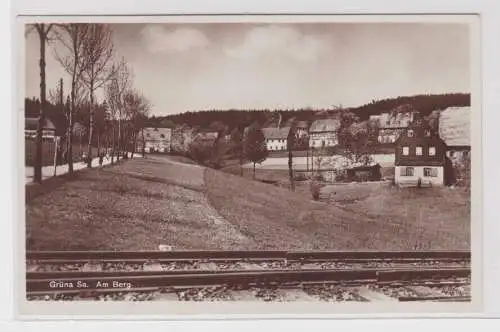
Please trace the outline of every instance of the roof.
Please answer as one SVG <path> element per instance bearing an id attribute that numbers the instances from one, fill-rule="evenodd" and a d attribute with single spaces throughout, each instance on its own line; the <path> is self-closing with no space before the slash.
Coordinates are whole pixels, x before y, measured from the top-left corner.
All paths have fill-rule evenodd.
<path id="1" fill-rule="evenodd" d="M 307 128 L 309 126 L 307 121 L 298 121 L 295 126 L 295 127 L 300 128 Z"/>
<path id="2" fill-rule="evenodd" d="M 282 127 L 280 128 L 274 127 L 270 128 L 263 128 L 262 131 L 266 139 L 287 139 L 291 128 L 289 127 Z"/>
<path id="3" fill-rule="evenodd" d="M 317 120 L 312 123 L 309 129 L 310 132 L 327 132 L 332 131 L 330 132 L 337 131 L 340 127 L 340 120 L 336 119 L 319 119 L 321 120 Z"/>
<path id="4" fill-rule="evenodd" d="M 379 128 L 383 129 L 400 128 L 404 128 L 408 126 L 412 122 L 413 118 L 413 113 L 405 112 L 399 112 L 393 111 L 389 113 L 383 113 L 378 116 L 373 116 L 369 119 L 374 119 L 379 121 Z"/>
<path id="5" fill-rule="evenodd" d="M 38 127 L 38 118 L 25 118 L 25 129 L 30 130 L 36 130 Z M 46 118 L 45 119 L 43 129 L 48 130 L 54 130 L 56 129 L 55 126 L 50 119 Z"/>
<path id="6" fill-rule="evenodd" d="M 446 144 L 448 146 L 470 146 L 470 111 L 471 113 L 470 107 L 449 107 L 441 112 L 439 119 L 439 135 Z"/>

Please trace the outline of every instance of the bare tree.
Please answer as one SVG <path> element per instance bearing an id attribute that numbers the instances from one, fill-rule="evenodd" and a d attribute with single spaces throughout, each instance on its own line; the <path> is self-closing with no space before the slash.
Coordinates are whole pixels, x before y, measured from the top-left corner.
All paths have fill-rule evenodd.
<path id="1" fill-rule="evenodd" d="M 94 94 L 96 90 L 104 86 L 109 80 L 111 76 L 110 63 L 114 53 L 111 28 L 105 24 L 87 24 L 88 31 L 86 37 L 83 42 L 83 53 L 86 64 L 83 71 L 81 80 L 88 89 L 90 100 L 89 134 L 88 141 L 87 167 L 91 169 L 92 157 L 92 144 L 94 128 Z"/>
<path id="2" fill-rule="evenodd" d="M 64 47 L 64 51 L 65 55 L 61 55 L 56 49 L 54 56 L 71 78 L 70 106 L 67 116 L 68 123 L 67 136 L 67 146 L 66 150 L 69 174 L 73 172 L 73 139 L 74 117 L 77 107 L 81 105 L 86 96 L 82 88 L 80 81 L 87 64 L 85 54 L 85 41 L 88 35 L 88 24 L 63 24 L 58 26 L 57 33 L 57 38 Z"/>
<path id="3" fill-rule="evenodd" d="M 111 162 L 114 163 L 114 158 L 117 142 L 116 143 L 115 126 L 115 122 L 118 122 L 118 143 L 121 142 L 121 124 L 123 115 L 124 99 L 125 92 L 130 88 L 131 76 L 131 72 L 123 56 L 121 60 L 118 64 L 113 64 L 110 78 L 105 88 L 105 93 L 108 105 L 112 123 L 111 127 L 112 133 L 112 149 Z M 121 144 L 119 144 L 118 151 L 121 148 Z M 117 154 L 117 159 L 120 157 Z"/>
<path id="4" fill-rule="evenodd" d="M 40 74 L 40 111 L 38 119 L 38 123 L 36 137 L 36 148 L 34 168 L 34 181 L 38 183 L 42 183 L 42 140 L 43 128 L 45 121 L 45 111 L 47 106 L 46 99 L 46 75 L 45 71 L 46 65 L 45 57 L 46 49 L 46 44 L 49 40 L 49 35 L 52 29 L 52 24 L 39 23 L 34 25 L 35 30 L 37 31 L 40 43 L 40 58 L 39 62 Z"/>
<path id="5" fill-rule="evenodd" d="M 124 138 L 125 154 L 130 150 L 132 158 L 135 152 L 137 143 L 137 135 L 141 130 L 143 128 L 151 107 L 150 103 L 143 94 L 136 90 L 128 90 L 124 95 L 124 110 L 128 125 L 127 135 Z M 132 146 L 129 150 L 130 144 Z"/>

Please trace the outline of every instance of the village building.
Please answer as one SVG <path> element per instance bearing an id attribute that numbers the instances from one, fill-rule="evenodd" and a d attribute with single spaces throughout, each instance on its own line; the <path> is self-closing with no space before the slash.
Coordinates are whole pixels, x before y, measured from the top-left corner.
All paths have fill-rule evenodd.
<path id="1" fill-rule="evenodd" d="M 450 107 L 440 112 L 439 119 L 439 134 L 440 136 L 446 144 L 447 148 L 446 154 L 449 159 L 455 164 L 462 162 L 465 158 L 470 157 L 471 146 L 470 137 L 470 122 L 471 112 L 470 107 Z"/>
<path id="2" fill-rule="evenodd" d="M 401 186 L 428 186 L 441 185 L 445 184 L 445 168 L 447 167 L 446 150 L 446 144 L 439 136 L 420 115 L 416 115 L 413 122 L 403 131 L 395 143 L 395 183 Z"/>
<path id="3" fill-rule="evenodd" d="M 136 151 L 142 152 L 144 148 L 144 152 L 149 153 L 159 152 L 162 153 L 169 153 L 171 150 L 171 144 L 172 130 L 169 128 L 144 128 L 141 132 L 140 138 L 137 142 Z"/>
<path id="4" fill-rule="evenodd" d="M 319 119 L 312 123 L 309 129 L 309 147 L 314 148 L 328 147 L 332 147 L 338 145 L 338 132 L 340 128 L 340 120 L 336 119 Z"/>
<path id="5" fill-rule="evenodd" d="M 25 118 L 25 138 L 36 138 L 37 131 L 38 125 L 38 118 Z M 55 139 L 56 135 L 56 127 L 50 119 L 45 118 L 42 130 L 42 139 Z"/>
<path id="6" fill-rule="evenodd" d="M 383 113 L 379 115 L 374 115 L 370 116 L 370 120 L 377 122 L 378 128 L 378 142 L 382 144 L 387 143 L 392 144 L 396 141 L 399 136 L 410 124 L 414 118 L 414 112 L 406 110 L 407 111 L 402 111 L 398 108 L 397 108 L 391 112 Z"/>
<path id="7" fill-rule="evenodd" d="M 294 125 L 294 130 L 296 138 L 299 139 L 305 138 L 308 136 L 308 132 L 309 126 L 307 121 L 297 121 Z"/>
<path id="8" fill-rule="evenodd" d="M 288 127 L 283 127 L 279 128 L 275 127 L 267 128 L 263 128 L 262 131 L 264 135 L 267 149 L 269 151 L 282 151 L 287 150 L 288 140 L 291 128 L 287 126 Z"/>

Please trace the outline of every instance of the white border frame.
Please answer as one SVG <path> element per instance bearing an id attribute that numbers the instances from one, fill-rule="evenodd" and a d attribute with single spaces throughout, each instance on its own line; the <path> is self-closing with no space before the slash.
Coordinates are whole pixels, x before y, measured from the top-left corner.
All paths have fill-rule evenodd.
<path id="1" fill-rule="evenodd" d="M 160 4 L 151 0 L 142 0 L 139 5 L 132 2 L 115 2 L 108 9 L 104 1 L 88 0 L 81 3 L 50 0 L 43 1 L 43 9 L 38 8 L 42 2 L 22 0 L 14 3 L 13 14 L 32 14 L 36 15 L 53 14 L 124 14 L 211 13 L 283 13 L 282 7 L 292 8 L 285 11 L 289 14 L 330 13 L 340 14 L 407 13 L 480 13 L 482 28 L 482 98 L 483 110 L 482 114 L 483 134 L 482 145 L 484 151 L 495 151 L 498 134 L 494 124 L 500 123 L 498 113 L 491 110 L 497 110 L 500 105 L 496 98 L 500 75 L 497 62 L 500 57 L 500 51 L 497 33 L 500 29 L 500 20 L 498 16 L 499 3 L 495 1 L 478 0 L 474 1 L 420 1 L 411 3 L 396 1 L 349 1 L 350 4 L 330 3 L 315 1 L 286 1 L 286 4 L 267 1 L 255 1 L 244 3 L 228 3 L 224 1 L 183 1 L 172 5 L 173 1 L 164 1 Z M 500 280 L 498 257 L 495 247 L 500 229 L 494 218 L 499 215 L 494 196 L 494 190 L 499 187 L 499 173 L 495 172 L 499 159 L 496 153 L 484 153 L 483 158 L 483 172 L 488 175 L 488 181 L 483 183 L 483 258 L 484 313 L 500 313 L 500 305 L 496 296 L 500 293 L 496 280 Z M 170 4 L 170 10 L 164 9 Z"/>

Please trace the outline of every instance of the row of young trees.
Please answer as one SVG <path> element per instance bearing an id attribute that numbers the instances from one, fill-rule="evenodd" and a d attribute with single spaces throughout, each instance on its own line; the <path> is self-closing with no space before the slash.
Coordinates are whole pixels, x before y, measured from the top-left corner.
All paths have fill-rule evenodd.
<path id="1" fill-rule="evenodd" d="M 100 146 L 100 138 L 102 134 L 111 139 L 111 162 L 127 155 L 127 151 L 134 151 L 138 135 L 146 120 L 151 106 L 147 99 L 136 89 L 132 85 L 132 70 L 123 57 L 117 61 L 113 40 L 112 30 L 108 24 L 48 24 L 41 23 L 32 25 L 27 32 L 36 31 L 38 35 L 40 44 L 40 102 L 36 140 L 35 167 L 35 182 L 41 182 L 42 139 L 42 131 L 48 107 L 46 92 L 46 49 L 48 44 L 58 44 L 54 49 L 54 57 L 62 67 L 70 79 L 70 93 L 64 106 L 62 96 L 58 96 L 60 107 L 64 109 L 66 125 L 65 142 L 65 155 L 68 163 L 69 173 L 73 173 L 73 135 L 76 123 L 75 118 L 79 110 L 88 109 L 88 118 L 83 125 L 87 128 L 87 167 L 91 168 L 93 143 L 97 140 L 98 156 L 102 158 Z M 104 121 L 97 121 L 96 115 L 99 108 L 103 108 Z M 100 104 L 96 99 L 96 95 L 99 90 L 104 94 L 104 101 Z M 95 125 L 99 122 L 105 122 L 109 125 L 100 128 Z"/>

